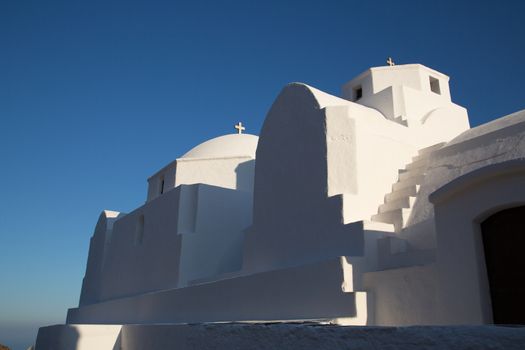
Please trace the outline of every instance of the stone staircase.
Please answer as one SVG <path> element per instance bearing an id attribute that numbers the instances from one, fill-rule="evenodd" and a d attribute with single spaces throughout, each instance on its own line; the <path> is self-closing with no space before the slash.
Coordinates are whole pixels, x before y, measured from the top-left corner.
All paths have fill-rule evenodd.
<path id="1" fill-rule="evenodd" d="M 395 232 L 399 232 L 405 227 L 410 216 L 411 211 L 421 184 L 423 183 L 426 173 L 429 157 L 432 152 L 442 147 L 445 143 L 439 143 L 419 150 L 418 155 L 413 158 L 412 162 L 406 165 L 405 169 L 399 169 L 398 181 L 392 186 L 392 191 L 385 196 L 385 201 L 379 208 L 377 214 L 372 216 L 371 221 L 393 224 Z"/>

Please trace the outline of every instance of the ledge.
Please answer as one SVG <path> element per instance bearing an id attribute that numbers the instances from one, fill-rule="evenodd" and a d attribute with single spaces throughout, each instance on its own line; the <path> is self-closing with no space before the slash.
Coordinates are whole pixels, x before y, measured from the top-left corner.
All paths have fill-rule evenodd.
<path id="1" fill-rule="evenodd" d="M 438 204 L 448 200 L 457 194 L 469 188 L 474 187 L 497 178 L 517 175 L 521 173 L 525 176 L 525 157 L 486 166 L 463 175 L 453 180 L 435 191 L 429 195 L 429 200 L 433 205 Z"/>

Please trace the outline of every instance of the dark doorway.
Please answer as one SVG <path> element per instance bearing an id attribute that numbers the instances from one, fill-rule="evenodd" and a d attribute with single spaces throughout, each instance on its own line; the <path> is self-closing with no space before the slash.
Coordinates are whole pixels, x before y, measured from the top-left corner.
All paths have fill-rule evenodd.
<path id="1" fill-rule="evenodd" d="M 503 210 L 494 214 L 481 223 L 484 250 L 492 304 L 493 320 L 495 324 L 525 324 L 525 206 L 521 206 Z"/>

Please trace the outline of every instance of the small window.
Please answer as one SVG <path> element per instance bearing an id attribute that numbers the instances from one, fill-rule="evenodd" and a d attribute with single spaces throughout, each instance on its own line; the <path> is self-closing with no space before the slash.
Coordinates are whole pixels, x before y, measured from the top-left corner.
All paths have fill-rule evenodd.
<path id="1" fill-rule="evenodd" d="M 140 215 L 137 221 L 135 231 L 135 245 L 142 245 L 144 234 L 144 215 Z"/>
<path id="2" fill-rule="evenodd" d="M 353 88 L 353 100 L 356 101 L 362 98 L 363 93 L 361 85 Z"/>
<path id="3" fill-rule="evenodd" d="M 163 194 L 164 190 L 165 180 L 163 175 L 161 178 L 160 176 L 159 183 L 159 194 Z"/>
<path id="4" fill-rule="evenodd" d="M 430 76 L 429 78 L 430 86 L 431 91 L 437 94 L 441 94 L 439 80 L 435 78 Z"/>

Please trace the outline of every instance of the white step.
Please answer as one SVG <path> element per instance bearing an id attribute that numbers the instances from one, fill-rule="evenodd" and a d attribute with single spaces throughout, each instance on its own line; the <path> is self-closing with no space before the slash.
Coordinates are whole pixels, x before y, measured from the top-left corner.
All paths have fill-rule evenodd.
<path id="1" fill-rule="evenodd" d="M 393 224 L 385 223 L 384 222 L 368 221 L 364 220 L 366 221 L 363 221 L 363 229 L 367 231 L 375 231 L 393 233 L 395 232 L 395 228 Z"/>
<path id="2" fill-rule="evenodd" d="M 405 169 L 408 171 L 409 170 L 413 170 L 418 171 L 419 169 L 423 169 L 422 170 L 426 168 L 428 164 L 428 157 L 423 157 L 406 165 Z"/>
<path id="3" fill-rule="evenodd" d="M 412 177 L 422 175 L 424 175 L 424 168 L 420 168 L 418 169 L 414 169 L 407 171 L 399 171 L 398 176 L 398 182 L 400 182 L 411 178 Z"/>
<path id="4" fill-rule="evenodd" d="M 398 182 L 392 185 L 392 192 L 409 187 L 421 184 L 424 181 L 425 175 L 417 175 L 419 176 L 414 176 L 410 178 L 403 181 Z"/>
<path id="5" fill-rule="evenodd" d="M 428 159 L 431 155 L 431 153 L 441 148 L 446 144 L 444 143 L 439 143 L 432 146 L 419 150 L 417 155 L 413 157 L 412 158 L 412 162 L 415 162 L 424 159 Z"/>
<path id="6" fill-rule="evenodd" d="M 445 142 L 443 142 L 430 146 L 424 148 L 419 150 L 418 153 L 420 155 L 428 155 L 428 154 L 441 148 L 445 145 Z"/>
<path id="7" fill-rule="evenodd" d="M 424 154 L 422 155 L 417 155 L 413 157 L 412 158 L 412 162 L 414 162 L 418 161 L 422 159 L 427 159 L 428 157 L 428 155 Z"/>
<path id="8" fill-rule="evenodd" d="M 393 210 L 378 214 L 372 216 L 372 220 L 375 221 L 393 224 L 395 228 L 396 232 L 399 232 L 405 225 L 410 215 L 411 209 L 405 208 Z"/>
<path id="9" fill-rule="evenodd" d="M 416 198 L 417 197 L 409 196 L 411 197 L 406 197 L 398 199 L 393 201 L 389 201 L 385 203 L 380 206 L 378 212 L 381 213 L 387 212 L 392 210 L 404 208 L 411 208 L 415 202 Z"/>
<path id="10" fill-rule="evenodd" d="M 412 186 L 395 191 L 392 192 L 386 195 L 385 196 L 385 202 L 393 201 L 404 197 L 417 195 L 418 191 L 419 191 L 420 185 L 415 185 L 413 186 Z"/>

